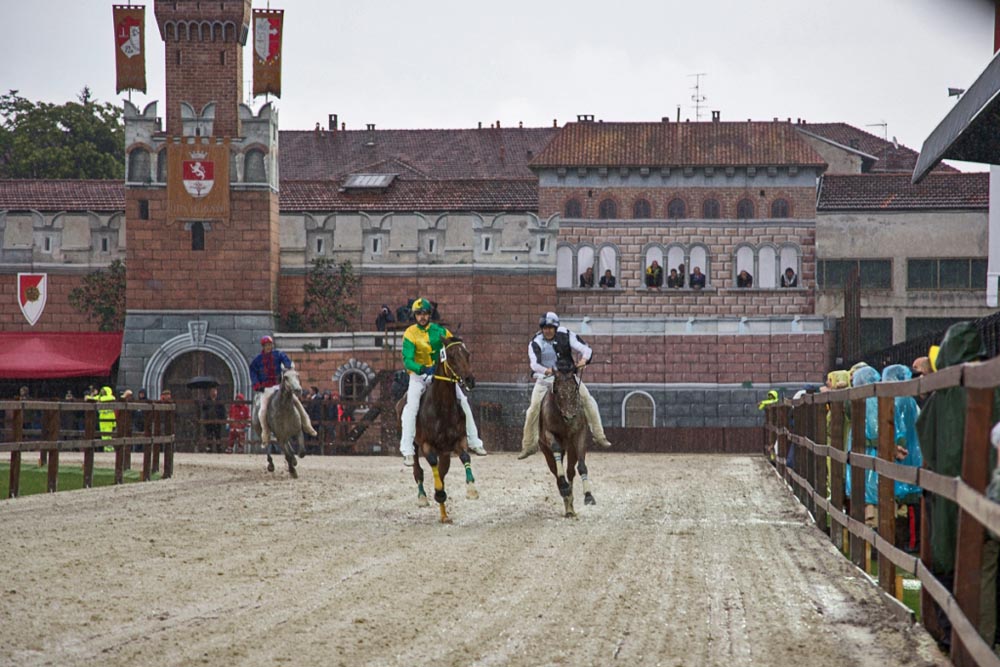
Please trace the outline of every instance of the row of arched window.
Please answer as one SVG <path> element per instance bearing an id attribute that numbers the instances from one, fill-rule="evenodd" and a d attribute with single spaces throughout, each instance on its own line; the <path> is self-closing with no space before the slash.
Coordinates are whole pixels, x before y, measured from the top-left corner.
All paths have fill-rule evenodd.
<path id="1" fill-rule="evenodd" d="M 636 285 L 623 285 L 620 281 L 621 258 L 619 248 L 611 243 L 598 246 L 587 244 L 574 245 L 560 244 L 557 250 L 557 288 L 574 288 L 591 286 L 582 283 L 581 277 L 590 267 L 594 276 L 593 287 L 598 287 L 600 278 L 608 271 L 615 277 L 616 287 L 641 287 L 646 282 L 640 277 Z M 766 243 L 758 245 L 742 244 L 736 247 L 733 265 L 732 286 L 737 284 L 736 277 L 745 270 L 753 279 L 751 286 L 765 289 L 776 288 L 781 284 L 781 276 L 789 267 L 797 277 L 799 273 L 800 248 L 793 244 L 778 245 Z M 704 244 L 696 243 L 686 245 L 675 243 L 667 244 L 651 243 L 644 248 L 640 276 L 645 276 L 647 269 L 655 264 L 663 269 L 664 281 L 672 269 L 688 278 L 696 267 L 706 277 L 706 286 L 711 285 L 711 266 L 713 258 Z"/>
<path id="2" fill-rule="evenodd" d="M 689 210 L 687 200 L 675 196 L 667 202 L 664 217 L 668 219 L 700 218 L 707 219 L 722 219 L 725 212 L 722 205 L 718 199 L 710 197 L 703 200 L 700 205 L 700 209 Z M 630 211 L 620 206 L 616 198 L 604 197 L 598 204 L 598 219 L 650 219 L 654 217 L 653 206 L 648 199 L 640 197 L 632 202 Z M 756 203 L 749 197 L 745 197 L 736 202 L 735 219 L 753 219 L 759 217 Z M 791 205 L 786 198 L 776 198 L 770 202 L 770 218 L 787 218 L 791 216 Z M 581 200 L 575 196 L 565 202 L 563 212 L 566 219 L 578 219 L 583 217 L 583 208 Z"/>
<path id="3" fill-rule="evenodd" d="M 168 174 L 168 165 L 167 148 L 162 149 L 155 154 L 155 167 L 156 179 L 153 178 L 153 154 L 149 150 L 137 147 L 131 150 L 128 155 L 127 172 L 126 181 L 133 183 L 147 183 L 151 182 L 166 183 Z M 259 149 L 250 149 L 243 154 L 243 182 L 250 183 L 267 183 L 264 151 Z M 230 172 L 231 180 L 236 180 L 238 155 L 232 155 L 230 163 Z"/>

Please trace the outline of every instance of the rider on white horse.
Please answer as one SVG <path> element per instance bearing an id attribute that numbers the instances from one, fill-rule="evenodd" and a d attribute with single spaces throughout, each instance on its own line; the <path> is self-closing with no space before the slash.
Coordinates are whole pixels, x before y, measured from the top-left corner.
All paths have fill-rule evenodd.
<path id="1" fill-rule="evenodd" d="M 249 368 L 254 391 L 262 392 L 258 415 L 261 428 L 261 442 L 266 445 L 271 439 L 271 435 L 266 417 L 269 398 L 279 389 L 283 369 L 293 369 L 293 364 L 286 354 L 274 348 L 274 342 L 272 336 L 266 335 L 259 339 L 263 350 L 251 363 Z M 304 432 L 313 436 L 318 435 L 311 423 L 310 419 L 298 397 L 293 395 L 293 401 L 300 416 Z"/>
<path id="2" fill-rule="evenodd" d="M 405 329 L 403 340 L 402 355 L 404 366 L 409 372 L 409 382 L 406 401 L 401 417 L 402 427 L 400 451 L 404 458 L 404 465 L 412 466 L 415 450 L 414 443 L 417 415 L 422 394 L 433 379 L 434 367 L 443 346 L 453 335 L 449 330 L 439 324 L 430 322 L 432 303 L 426 299 L 418 298 L 413 302 L 411 310 L 417 323 Z M 466 427 L 468 448 L 478 455 L 483 456 L 487 454 L 479 437 L 469 403 L 462 389 L 456 385 L 456 393 L 466 417 Z"/>
<path id="3" fill-rule="evenodd" d="M 536 379 L 529 407 L 526 412 L 521 451 L 517 459 L 523 459 L 538 451 L 539 417 L 543 399 L 553 384 L 557 362 L 572 363 L 581 369 L 591 362 L 593 351 L 575 332 L 561 326 L 557 313 L 548 312 L 539 319 L 540 332 L 530 341 L 528 348 L 529 363 Z M 584 413 L 596 443 L 604 448 L 612 446 L 605 435 L 596 401 L 578 378 Z M 578 364 L 573 360 L 572 351 L 577 352 L 581 360 Z"/>

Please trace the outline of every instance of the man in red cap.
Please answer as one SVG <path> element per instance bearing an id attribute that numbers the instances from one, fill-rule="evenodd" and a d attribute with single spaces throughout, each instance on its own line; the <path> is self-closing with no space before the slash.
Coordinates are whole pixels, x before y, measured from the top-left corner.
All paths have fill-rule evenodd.
<path id="1" fill-rule="evenodd" d="M 254 391 L 262 392 L 260 407 L 258 415 L 261 427 L 261 440 L 263 444 L 269 443 L 271 437 L 266 418 L 267 407 L 269 400 L 280 384 L 282 371 L 294 367 L 292 362 L 286 354 L 274 348 L 274 342 L 272 336 L 264 335 L 260 341 L 263 350 L 251 363 L 249 368 Z M 305 410 L 297 396 L 293 396 L 293 401 L 300 416 L 304 432 L 313 436 L 317 435 Z"/>

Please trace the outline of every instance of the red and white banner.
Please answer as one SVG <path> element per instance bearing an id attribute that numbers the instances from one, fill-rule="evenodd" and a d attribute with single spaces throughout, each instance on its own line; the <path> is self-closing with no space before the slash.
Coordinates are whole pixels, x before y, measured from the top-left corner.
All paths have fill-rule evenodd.
<path id="1" fill-rule="evenodd" d="M 144 27 L 144 6 L 127 6 L 113 5 L 113 14 L 115 34 L 116 70 L 117 76 L 116 93 L 128 89 L 146 92 Z"/>
<path id="2" fill-rule="evenodd" d="M 254 35 L 253 40 L 254 47 L 253 66 L 253 92 L 255 96 L 269 93 L 281 97 L 281 47 L 283 27 L 283 10 L 254 9 L 253 14 Z"/>
<path id="3" fill-rule="evenodd" d="M 18 273 L 17 277 L 18 289 L 18 299 L 21 311 L 31 326 L 35 325 L 44 310 L 47 298 L 47 274 Z"/>
<path id="4" fill-rule="evenodd" d="M 189 194 L 197 199 L 201 199 L 210 193 L 214 184 L 214 161 L 207 160 L 207 153 L 191 152 L 192 159 L 183 161 L 183 182 L 185 189 Z"/>

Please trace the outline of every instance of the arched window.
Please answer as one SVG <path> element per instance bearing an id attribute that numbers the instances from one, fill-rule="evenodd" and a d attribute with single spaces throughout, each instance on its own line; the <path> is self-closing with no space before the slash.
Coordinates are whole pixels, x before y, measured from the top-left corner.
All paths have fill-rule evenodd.
<path id="1" fill-rule="evenodd" d="M 364 391 L 367 386 L 367 378 L 364 373 L 356 370 L 345 372 L 340 379 L 340 396 L 343 401 L 360 401 L 364 396 Z"/>
<path id="2" fill-rule="evenodd" d="M 757 284 L 760 288 L 772 289 L 777 286 L 777 278 L 778 272 L 777 255 L 774 247 L 770 246 L 764 246 L 759 249 L 758 254 L 759 277 Z"/>
<path id="3" fill-rule="evenodd" d="M 697 245 L 690 248 L 689 255 L 690 264 L 688 268 L 688 279 L 690 279 L 690 275 L 697 267 L 706 277 L 706 286 L 710 286 L 710 271 L 707 250 L 704 246 Z"/>
<path id="4" fill-rule="evenodd" d="M 247 152 L 245 157 L 244 178 L 245 182 L 252 183 L 265 183 L 267 179 L 265 170 L 264 155 L 263 151 L 256 149 L 252 149 Z"/>
<path id="5" fill-rule="evenodd" d="M 755 217 L 754 204 L 752 200 L 748 198 L 743 198 L 737 204 L 737 219 L 752 219 Z"/>
<path id="6" fill-rule="evenodd" d="M 565 202 L 564 211 L 564 218 L 582 218 L 582 207 L 579 199 L 575 198 L 572 198 Z"/>
<path id="7" fill-rule="evenodd" d="M 165 148 L 157 153 L 157 182 L 166 184 L 168 176 L 168 151 Z"/>
<path id="8" fill-rule="evenodd" d="M 571 288 L 575 286 L 573 271 L 573 251 L 571 247 L 566 245 L 562 245 L 558 247 L 556 255 L 557 267 L 557 288 Z"/>
<path id="9" fill-rule="evenodd" d="M 648 219 L 652 217 L 651 206 L 648 200 L 641 198 L 635 201 L 633 205 L 633 219 Z"/>
<path id="10" fill-rule="evenodd" d="M 747 271 L 753 278 L 756 285 L 758 280 L 757 270 L 754 264 L 754 251 L 752 247 L 748 246 L 740 246 L 736 252 L 735 271 L 737 276 L 743 271 Z"/>
<path id="11" fill-rule="evenodd" d="M 574 277 L 574 287 L 580 287 L 580 276 L 586 273 L 588 268 L 596 272 L 595 260 L 596 258 L 594 248 L 590 246 L 581 246 L 577 252 L 577 262 L 576 271 L 578 275 Z M 593 285 L 595 288 L 598 284 L 598 277 L 593 278 Z"/>
<path id="12" fill-rule="evenodd" d="M 778 198 L 773 201 L 771 205 L 771 218 L 788 218 L 790 215 L 790 210 L 788 201 L 782 198 Z"/>
<path id="13" fill-rule="evenodd" d="M 667 219 L 682 219 L 686 217 L 686 206 L 684 201 L 679 198 L 674 198 L 667 204 Z"/>
<path id="14" fill-rule="evenodd" d="M 606 270 L 611 270 L 613 276 L 617 279 L 619 278 L 618 265 L 618 256 L 617 249 L 611 245 L 605 245 L 600 248 L 598 255 L 598 265 L 595 269 L 596 276 L 595 281 L 595 285 L 599 284 L 600 277 L 603 277 Z"/>
<path id="15" fill-rule="evenodd" d="M 617 218 L 617 204 L 612 198 L 606 198 L 600 201 L 598 215 L 599 219 L 610 219 Z"/>
<path id="16" fill-rule="evenodd" d="M 710 198 L 703 201 L 703 210 L 702 214 L 704 219 L 717 219 L 721 217 L 721 207 L 719 201 L 713 198 Z"/>
<path id="17" fill-rule="evenodd" d="M 669 248 L 667 252 L 666 265 L 665 270 L 668 274 L 671 269 L 678 269 L 679 273 L 685 261 L 685 252 L 683 247 L 675 245 Z M 685 266 L 685 278 L 688 269 Z"/>
<path id="18" fill-rule="evenodd" d="M 140 148 L 136 148 L 129 153 L 128 164 L 128 182 L 145 182 L 151 181 L 151 172 L 150 155 L 147 150 Z"/>
<path id="19" fill-rule="evenodd" d="M 663 279 L 665 284 L 667 269 L 665 265 L 664 253 L 662 247 L 658 245 L 651 245 L 646 248 L 641 269 L 641 274 L 642 284 L 646 286 L 646 269 L 651 266 L 655 260 L 658 266 L 662 268 Z"/>
<path id="20" fill-rule="evenodd" d="M 623 402 L 623 408 L 622 423 L 623 427 L 638 428 L 647 428 L 655 426 L 655 403 L 650 395 L 643 392 L 633 392 L 627 396 Z"/>
<path id="21" fill-rule="evenodd" d="M 799 260 L 799 254 L 798 249 L 794 246 L 786 246 L 780 248 L 780 259 L 779 272 L 784 273 L 787 268 L 792 268 L 796 276 L 799 276 L 800 271 Z M 803 287 L 801 279 L 798 279 L 798 286 Z"/>

